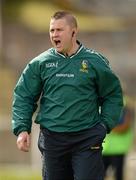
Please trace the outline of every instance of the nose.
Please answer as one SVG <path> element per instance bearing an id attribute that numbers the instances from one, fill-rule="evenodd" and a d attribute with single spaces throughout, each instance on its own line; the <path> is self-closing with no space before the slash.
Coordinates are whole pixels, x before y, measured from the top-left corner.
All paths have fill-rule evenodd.
<path id="1" fill-rule="evenodd" d="M 59 31 L 55 30 L 54 31 L 52 34 L 53 37 L 57 37 L 58 36 L 58 32 Z"/>

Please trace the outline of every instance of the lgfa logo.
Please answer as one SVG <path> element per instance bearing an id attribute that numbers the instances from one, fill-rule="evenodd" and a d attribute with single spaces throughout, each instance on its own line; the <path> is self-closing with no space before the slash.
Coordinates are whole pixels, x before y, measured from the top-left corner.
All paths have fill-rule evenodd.
<path id="1" fill-rule="evenodd" d="M 53 67 L 57 68 L 58 66 L 58 62 L 53 62 L 49 63 L 46 63 L 46 68 L 53 68 Z"/>
<path id="2" fill-rule="evenodd" d="M 81 64 L 81 68 L 80 71 L 87 73 L 88 73 L 88 61 L 87 60 L 83 60 Z"/>

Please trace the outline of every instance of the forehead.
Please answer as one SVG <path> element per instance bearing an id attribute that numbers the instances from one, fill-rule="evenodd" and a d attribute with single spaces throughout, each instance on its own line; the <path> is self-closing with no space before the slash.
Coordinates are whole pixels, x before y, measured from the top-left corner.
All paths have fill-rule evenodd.
<path id="1" fill-rule="evenodd" d="M 58 27 L 56 28 L 61 27 L 70 26 L 65 18 L 60 18 L 62 19 L 51 19 L 50 24 L 50 28 L 55 28 Z"/>

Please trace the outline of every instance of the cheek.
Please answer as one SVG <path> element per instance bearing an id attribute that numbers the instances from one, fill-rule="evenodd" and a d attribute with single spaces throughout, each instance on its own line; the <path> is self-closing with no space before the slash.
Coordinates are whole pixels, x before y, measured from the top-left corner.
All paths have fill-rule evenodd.
<path id="1" fill-rule="evenodd" d="M 72 38 L 71 35 L 72 34 L 66 34 L 63 38 L 64 41 L 68 43 L 70 43 Z"/>
<path id="2" fill-rule="evenodd" d="M 50 40 L 52 40 L 52 37 L 50 33 L 49 36 Z"/>
<path id="3" fill-rule="evenodd" d="M 50 40 L 51 39 L 53 38 L 53 33 L 49 33 Z"/>
<path id="4" fill-rule="evenodd" d="M 54 42 L 52 38 L 52 36 L 49 36 L 50 38 L 51 43 L 55 43 Z"/>

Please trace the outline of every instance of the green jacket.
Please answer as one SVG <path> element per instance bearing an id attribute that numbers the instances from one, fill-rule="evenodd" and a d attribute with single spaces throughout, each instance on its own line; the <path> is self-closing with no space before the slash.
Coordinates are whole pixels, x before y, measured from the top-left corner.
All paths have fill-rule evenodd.
<path id="1" fill-rule="evenodd" d="M 32 116 L 37 107 L 37 102 L 40 97 L 40 106 L 36 116 L 35 122 L 50 130 L 58 132 L 69 132 L 78 131 L 89 128 L 100 122 L 106 126 L 108 131 L 109 131 L 117 124 L 123 104 L 122 92 L 119 80 L 118 79 L 109 67 L 108 62 L 103 56 L 92 50 L 88 49 L 82 45 L 74 55 L 67 57 L 59 53 L 53 48 L 50 49 L 44 52 L 32 60 L 25 68 L 14 90 L 13 113 L 12 127 L 15 135 L 18 135 L 20 132 L 25 131 L 31 132 Z M 99 112 L 99 106 L 101 106 L 101 115 Z"/>

